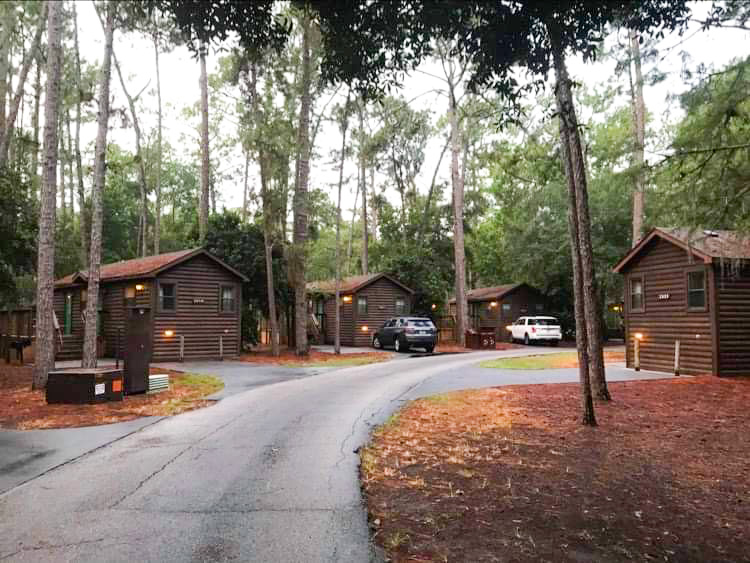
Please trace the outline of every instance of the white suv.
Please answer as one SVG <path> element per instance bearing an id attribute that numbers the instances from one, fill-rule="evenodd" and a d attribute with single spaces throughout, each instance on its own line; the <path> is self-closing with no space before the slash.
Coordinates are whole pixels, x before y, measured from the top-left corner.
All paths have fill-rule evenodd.
<path id="1" fill-rule="evenodd" d="M 507 327 L 511 334 L 511 341 L 522 341 L 527 345 L 534 342 L 548 342 L 555 347 L 562 338 L 561 329 L 559 322 L 556 318 L 545 316 L 534 316 L 532 317 L 522 317 L 517 320 L 511 325 Z"/>

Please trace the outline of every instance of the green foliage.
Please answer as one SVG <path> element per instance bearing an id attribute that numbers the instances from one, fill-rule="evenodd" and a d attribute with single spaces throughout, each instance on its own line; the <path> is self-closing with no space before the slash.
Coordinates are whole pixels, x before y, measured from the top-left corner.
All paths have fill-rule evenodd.
<path id="1" fill-rule="evenodd" d="M 24 182 L 22 176 L 6 168 L 1 168 L 0 173 L 0 304 L 13 304 L 19 297 L 19 289 L 16 277 L 33 272 L 36 266 L 36 248 L 38 211 L 33 197 L 30 192 L 30 186 Z"/>

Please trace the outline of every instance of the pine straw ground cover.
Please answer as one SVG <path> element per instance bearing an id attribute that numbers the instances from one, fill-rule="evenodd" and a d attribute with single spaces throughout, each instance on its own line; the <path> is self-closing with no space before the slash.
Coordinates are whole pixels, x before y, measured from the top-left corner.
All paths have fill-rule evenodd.
<path id="1" fill-rule="evenodd" d="M 215 402 L 203 398 L 224 388 L 223 382 L 217 378 L 152 368 L 151 373 L 168 373 L 170 377 L 170 390 L 159 393 L 126 396 L 124 400 L 88 405 L 46 404 L 44 391 L 31 391 L 32 366 L 17 366 L 0 363 L 0 428 L 22 429 L 59 428 L 88 426 L 121 422 L 147 416 L 167 416 L 207 406 Z"/>
<path id="2" fill-rule="evenodd" d="M 750 561 L 750 434 L 747 430 L 750 380 L 703 377 L 610 384 L 614 402 L 597 406 L 598 428 L 579 426 L 577 385 L 532 385 L 460 392 L 414 401 L 382 427 L 361 454 L 361 474 L 374 540 L 396 561 Z"/>

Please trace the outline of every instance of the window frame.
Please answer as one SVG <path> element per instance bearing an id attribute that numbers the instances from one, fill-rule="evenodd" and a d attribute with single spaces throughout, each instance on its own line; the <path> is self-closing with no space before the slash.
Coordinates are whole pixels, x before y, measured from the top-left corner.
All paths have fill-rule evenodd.
<path id="1" fill-rule="evenodd" d="M 646 309 L 646 304 L 645 277 L 642 273 L 638 275 L 632 275 L 628 277 L 628 299 L 627 304 L 629 313 L 645 313 Z M 634 294 L 632 289 L 634 281 L 639 281 L 641 286 L 641 305 L 638 309 L 633 307 L 633 296 Z"/>
<path id="2" fill-rule="evenodd" d="M 166 280 L 158 280 L 156 291 L 156 304 L 158 313 L 163 314 L 177 314 L 178 310 L 178 281 Z M 174 286 L 174 293 L 173 297 L 174 301 L 174 309 L 165 308 L 163 307 L 162 292 L 162 286 L 169 285 Z"/>
<path id="3" fill-rule="evenodd" d="M 394 311 L 397 316 L 404 315 L 408 315 L 408 305 L 406 297 L 395 297 L 394 302 Z M 403 307 L 401 310 L 399 307 L 399 301 L 403 302 Z"/>
<path id="4" fill-rule="evenodd" d="M 685 270 L 685 284 L 686 310 L 690 312 L 706 312 L 708 309 L 708 276 L 706 268 L 702 266 L 698 267 Z M 691 291 L 690 286 L 690 274 L 701 273 L 703 274 L 703 305 L 699 306 L 690 306 L 690 295 Z"/>
<path id="5" fill-rule="evenodd" d="M 238 309 L 238 295 L 237 286 L 234 284 L 224 283 L 219 285 L 218 302 L 218 312 L 222 315 L 232 316 L 236 314 Z M 224 302 L 223 293 L 225 289 L 230 289 L 232 292 L 232 306 L 231 310 L 224 310 Z"/>
<path id="6" fill-rule="evenodd" d="M 357 295 L 357 315 L 367 315 L 369 311 L 368 299 L 366 295 Z M 362 299 L 364 302 L 364 311 L 362 308 Z"/>

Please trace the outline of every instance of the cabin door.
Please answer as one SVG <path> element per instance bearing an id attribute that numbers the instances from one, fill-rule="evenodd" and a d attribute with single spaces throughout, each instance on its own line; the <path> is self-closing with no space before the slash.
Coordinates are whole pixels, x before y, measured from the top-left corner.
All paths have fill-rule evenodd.
<path id="1" fill-rule="evenodd" d="M 124 364 L 125 392 L 129 394 L 145 392 L 148 388 L 149 367 L 152 351 L 151 324 L 151 310 L 147 307 L 135 307 L 127 309 L 127 323 Z"/>

